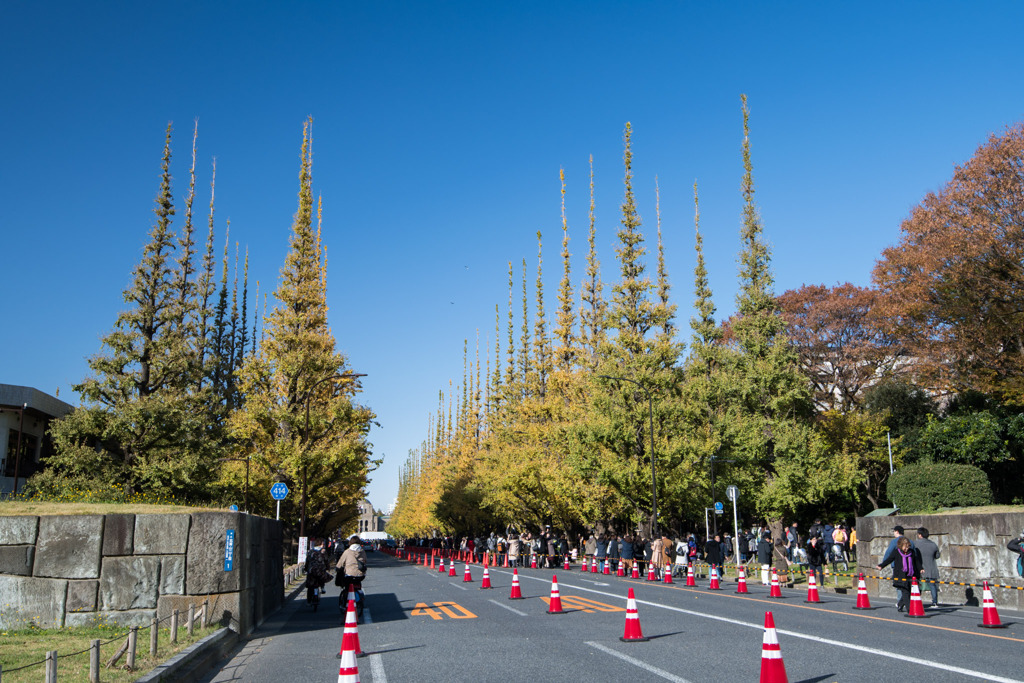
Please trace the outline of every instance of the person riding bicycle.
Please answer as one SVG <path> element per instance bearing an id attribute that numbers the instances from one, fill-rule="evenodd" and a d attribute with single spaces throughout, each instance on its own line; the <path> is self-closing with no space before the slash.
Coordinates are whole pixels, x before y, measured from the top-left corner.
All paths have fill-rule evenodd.
<path id="1" fill-rule="evenodd" d="M 308 553 L 304 567 L 306 574 L 307 603 L 312 604 L 317 603 L 319 594 L 329 577 L 326 561 L 324 557 L 322 546 L 316 545 Z"/>
<path id="2" fill-rule="evenodd" d="M 361 582 L 365 578 L 367 558 L 360 539 L 357 534 L 349 538 L 349 546 L 342 554 L 337 563 L 336 567 L 341 578 L 339 585 L 343 588 L 339 598 L 339 608 L 343 611 L 347 610 L 348 587 L 352 585 L 356 594 L 356 606 L 360 616 L 363 608 L 363 595 Z"/>

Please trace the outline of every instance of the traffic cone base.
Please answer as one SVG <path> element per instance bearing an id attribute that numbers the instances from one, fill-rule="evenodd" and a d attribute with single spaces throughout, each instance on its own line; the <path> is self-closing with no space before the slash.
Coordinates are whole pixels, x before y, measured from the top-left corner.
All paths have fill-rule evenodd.
<path id="1" fill-rule="evenodd" d="M 636 602 L 633 588 L 629 588 L 628 592 L 626 616 L 624 634 L 619 638 L 623 642 L 643 642 L 649 639 L 643 636 L 637 612 Z"/>
<path id="2" fill-rule="evenodd" d="M 998 629 L 1007 627 L 1001 623 L 988 582 L 986 580 L 983 584 L 983 621 L 978 627 Z"/>

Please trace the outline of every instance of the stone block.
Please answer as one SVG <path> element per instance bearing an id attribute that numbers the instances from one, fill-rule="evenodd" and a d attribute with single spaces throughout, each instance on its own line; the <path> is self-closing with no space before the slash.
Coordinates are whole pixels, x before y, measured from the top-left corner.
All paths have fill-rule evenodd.
<path id="1" fill-rule="evenodd" d="M 133 554 L 133 544 L 135 528 L 135 515 L 129 514 L 108 514 L 105 518 L 102 551 L 102 556 L 121 556 Z"/>
<path id="2" fill-rule="evenodd" d="M 31 576 L 35 549 L 34 545 L 23 545 L 17 546 L 13 545 L 11 546 L 0 546 L 0 574 L 28 576 Z"/>
<path id="3" fill-rule="evenodd" d="M 65 599 L 68 582 L 64 580 L 42 579 L 28 577 L 0 576 L 0 628 L 5 629 L 23 628 L 33 624 L 41 628 L 59 628 L 63 626 L 65 614 Z"/>
<path id="4" fill-rule="evenodd" d="M 1009 513 L 1005 514 L 992 516 L 992 533 L 1002 536 L 1006 536 L 1010 539 L 1017 538 L 1024 530 L 1024 513 Z"/>
<path id="5" fill-rule="evenodd" d="M 189 605 L 195 605 L 197 615 L 205 599 L 210 601 L 210 624 L 224 626 L 244 635 L 252 631 L 251 617 L 248 613 L 252 609 L 245 609 L 252 601 L 252 591 L 247 591 L 197 596 L 161 596 L 157 608 L 157 618 L 161 620 L 171 615 L 174 609 L 179 609 L 179 623 L 183 628 L 187 623 L 186 619 Z"/>
<path id="6" fill-rule="evenodd" d="M 100 605 L 102 610 L 114 611 L 156 608 L 159 582 L 160 558 L 155 557 L 131 556 L 104 558 L 100 581 Z"/>
<path id="7" fill-rule="evenodd" d="M 97 608 L 97 600 L 99 581 L 93 580 L 85 580 L 81 581 L 69 581 L 66 602 L 66 612 L 94 612 Z"/>
<path id="8" fill-rule="evenodd" d="M 39 577 L 82 579 L 99 577 L 103 524 L 104 516 L 94 515 L 80 516 L 45 516 L 39 518 L 39 526 L 33 575 Z"/>
<path id="9" fill-rule="evenodd" d="M 192 522 L 188 540 L 188 549 L 186 559 L 186 593 L 190 595 L 236 591 L 240 588 L 241 565 L 239 548 L 244 548 L 247 541 L 241 513 L 229 512 L 201 512 L 192 514 Z M 235 543 L 233 571 L 225 571 L 224 566 L 226 539 L 228 529 L 235 530 Z"/>
<path id="10" fill-rule="evenodd" d="M 949 551 L 949 566 L 951 569 L 972 568 L 974 559 L 971 546 L 961 545 L 950 545 L 948 549 Z"/>
<path id="11" fill-rule="evenodd" d="M 174 555 L 160 557 L 160 594 L 170 594 L 179 595 L 184 593 L 185 587 L 185 555 Z"/>
<path id="12" fill-rule="evenodd" d="M 976 546 L 993 545 L 995 541 L 992 525 L 993 521 L 991 516 L 985 515 L 941 515 L 946 524 L 946 531 L 951 544 Z"/>
<path id="13" fill-rule="evenodd" d="M 36 543 L 39 520 L 38 516 L 6 516 L 0 524 L 0 545 L 31 545 Z"/>
<path id="14" fill-rule="evenodd" d="M 142 609 L 144 610 L 110 611 L 68 613 L 65 622 L 67 627 L 95 626 L 100 624 L 115 625 L 122 627 L 137 626 L 141 628 L 149 626 L 152 618 L 156 615 L 156 609 Z M 148 632 L 144 645 L 141 638 L 138 646 L 140 655 L 144 651 L 148 653 Z"/>
<path id="15" fill-rule="evenodd" d="M 189 536 L 189 529 L 191 518 L 189 514 L 142 514 L 136 515 L 135 524 L 135 544 L 134 553 L 138 555 L 165 554 L 182 554 L 186 552 Z"/>

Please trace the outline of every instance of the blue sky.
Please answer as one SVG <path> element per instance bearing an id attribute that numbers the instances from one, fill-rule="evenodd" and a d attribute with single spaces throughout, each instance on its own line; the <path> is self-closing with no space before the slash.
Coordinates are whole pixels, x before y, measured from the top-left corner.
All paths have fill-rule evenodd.
<path id="1" fill-rule="evenodd" d="M 667 263 L 684 336 L 693 298 L 693 181 L 700 185 L 705 252 L 719 315 L 732 313 L 736 288 L 742 142 L 740 93 L 749 95 L 755 181 L 779 292 L 808 283 L 867 283 L 879 252 L 898 240 L 900 222 L 925 193 L 938 189 L 990 134 L 1024 118 L 1024 6 L 1017 2 L 701 3 L 668 2 L 488 3 L 392 2 L 44 3 L 10 0 L 0 3 L 3 153 L 0 157 L 0 227 L 4 256 L 0 284 L 8 305 L 0 329 L 1 382 L 33 386 L 77 403 L 73 390 L 123 304 L 121 298 L 151 227 L 165 125 L 175 122 L 174 189 L 180 205 L 186 192 L 192 122 L 199 118 L 199 207 L 208 205 L 209 163 L 217 157 L 217 240 L 231 219 L 231 239 L 250 251 L 250 288 L 275 289 L 296 204 L 302 122 L 314 116 L 314 190 L 323 196 L 331 324 L 352 369 L 365 374 L 363 400 L 376 411 L 381 427 L 371 433 L 376 455 L 386 458 L 369 488 L 371 502 L 383 509 L 397 493 L 397 471 L 422 439 L 439 390 L 461 380 L 463 338 L 494 344 L 494 305 L 507 303 L 506 264 L 526 258 L 535 279 L 537 229 L 545 233 L 546 301 L 550 313 L 560 272 L 559 169 L 564 167 L 575 284 L 582 279 L 586 246 L 588 154 L 594 156 L 599 244 L 606 282 L 615 280 L 614 246 L 622 193 L 622 130 L 627 120 L 633 127 L 635 189 L 651 247 L 655 228 L 654 185 L 658 177 Z"/>

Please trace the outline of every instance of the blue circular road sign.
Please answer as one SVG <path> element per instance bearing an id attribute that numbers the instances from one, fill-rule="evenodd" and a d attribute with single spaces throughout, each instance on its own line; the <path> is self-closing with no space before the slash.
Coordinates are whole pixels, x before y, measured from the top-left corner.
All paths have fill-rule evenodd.
<path id="1" fill-rule="evenodd" d="M 278 482 L 273 484 L 270 490 L 271 497 L 275 500 L 284 500 L 290 491 L 284 482 Z"/>
<path id="2" fill-rule="evenodd" d="M 233 504 L 229 506 L 229 510 L 232 511 L 238 511 L 238 506 L 234 504 Z"/>

